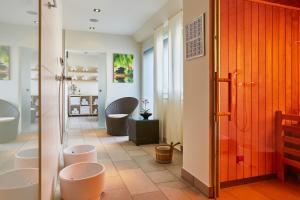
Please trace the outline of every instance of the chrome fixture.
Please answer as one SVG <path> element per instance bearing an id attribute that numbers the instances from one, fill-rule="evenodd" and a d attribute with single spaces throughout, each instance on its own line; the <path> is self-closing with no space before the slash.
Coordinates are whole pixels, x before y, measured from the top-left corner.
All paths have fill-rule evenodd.
<path id="1" fill-rule="evenodd" d="M 96 12 L 100 13 L 101 11 L 101 9 L 94 8 L 93 11 Z"/>
<path id="2" fill-rule="evenodd" d="M 48 2 L 48 7 L 49 9 L 54 8 L 58 7 L 57 6 L 56 0 L 52 0 L 53 2 L 54 3 Z"/>
<path id="3" fill-rule="evenodd" d="M 88 20 L 91 22 L 98 22 L 100 20 L 96 19 L 91 18 L 91 19 Z"/>

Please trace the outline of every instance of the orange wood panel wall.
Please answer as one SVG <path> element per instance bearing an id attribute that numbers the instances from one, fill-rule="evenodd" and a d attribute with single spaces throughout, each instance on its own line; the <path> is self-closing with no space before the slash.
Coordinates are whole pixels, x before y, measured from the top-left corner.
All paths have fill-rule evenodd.
<path id="1" fill-rule="evenodd" d="M 243 0 L 221 0 L 220 13 L 220 31 L 221 33 L 220 50 L 221 65 L 220 76 L 225 78 L 229 72 L 233 74 L 232 103 L 232 120 L 228 121 L 227 117 L 222 117 L 220 121 L 221 147 L 221 182 L 271 174 L 276 172 L 275 146 L 276 142 L 275 137 L 275 111 L 280 110 L 288 114 L 299 114 L 299 81 L 300 29 L 300 11 L 289 9 Z M 221 111 L 226 111 L 228 99 L 227 88 L 228 84 L 221 84 L 220 89 L 220 106 Z M 238 158 L 244 159 L 238 163 Z"/>

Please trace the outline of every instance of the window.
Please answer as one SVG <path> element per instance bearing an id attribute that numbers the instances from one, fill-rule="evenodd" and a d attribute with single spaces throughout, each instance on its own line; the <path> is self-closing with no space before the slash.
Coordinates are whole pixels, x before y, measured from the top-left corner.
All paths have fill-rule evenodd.
<path id="1" fill-rule="evenodd" d="M 150 103 L 149 102 L 149 106 L 150 112 L 153 112 L 154 94 L 154 52 L 153 48 L 150 48 L 143 52 L 143 61 L 142 80 L 142 95 L 143 97 L 148 99 Z"/>
<path id="2" fill-rule="evenodd" d="M 169 45 L 168 38 L 166 37 L 163 41 L 163 73 L 163 99 L 168 99 L 169 87 Z"/>

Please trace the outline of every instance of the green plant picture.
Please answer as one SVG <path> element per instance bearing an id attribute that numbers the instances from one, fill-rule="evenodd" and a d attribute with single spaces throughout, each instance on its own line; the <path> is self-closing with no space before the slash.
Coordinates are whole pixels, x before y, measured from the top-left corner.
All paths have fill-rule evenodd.
<path id="1" fill-rule="evenodd" d="M 134 56 L 131 54 L 113 54 L 113 82 L 116 83 L 133 83 L 133 64 Z"/>
<path id="2" fill-rule="evenodd" d="M 1 46 L 0 44 L 0 80 L 9 80 L 10 78 L 10 50 L 9 46 Z"/>

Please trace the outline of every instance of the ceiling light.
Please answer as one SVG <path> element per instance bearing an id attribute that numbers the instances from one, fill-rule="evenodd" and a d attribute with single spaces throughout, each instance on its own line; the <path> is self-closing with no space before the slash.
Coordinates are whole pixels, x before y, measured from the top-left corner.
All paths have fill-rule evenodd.
<path id="1" fill-rule="evenodd" d="M 91 19 L 88 20 L 91 22 L 98 22 L 100 20 L 96 19 L 91 18 Z"/>
<path id="2" fill-rule="evenodd" d="M 34 11 L 26 11 L 27 14 L 32 15 L 37 15 L 38 13 Z"/>
<path id="3" fill-rule="evenodd" d="M 90 29 L 91 31 L 96 29 L 94 28 L 96 27 L 89 27 L 89 31 Z"/>
<path id="4" fill-rule="evenodd" d="M 100 13 L 101 11 L 101 9 L 94 8 L 93 11 L 96 12 Z"/>

